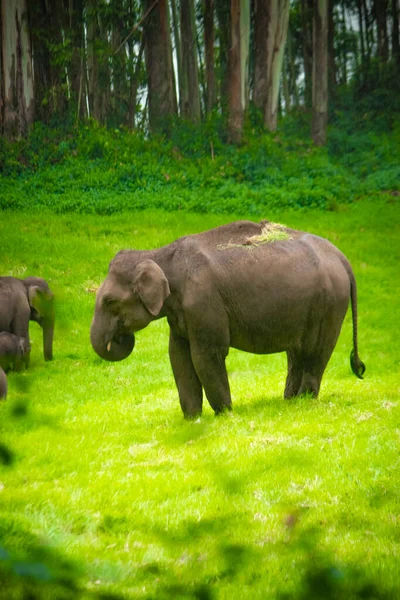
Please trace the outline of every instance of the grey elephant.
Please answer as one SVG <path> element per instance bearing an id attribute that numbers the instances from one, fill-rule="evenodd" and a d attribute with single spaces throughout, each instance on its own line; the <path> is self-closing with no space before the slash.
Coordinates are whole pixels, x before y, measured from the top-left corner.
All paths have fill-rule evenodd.
<path id="1" fill-rule="evenodd" d="M 6 399 L 7 395 L 7 378 L 5 373 L 3 369 L 0 366 L 0 400 Z"/>
<path id="2" fill-rule="evenodd" d="M 29 360 L 29 350 L 25 338 L 20 338 L 13 334 L 6 332 L 0 332 L 0 367 L 6 372 L 11 369 L 18 371 L 21 369 L 22 365 L 28 366 Z"/>
<path id="3" fill-rule="evenodd" d="M 22 279 L 11 277 L 0 277 L 0 331 L 12 333 L 26 341 L 26 364 L 29 363 L 30 342 L 29 337 L 29 321 L 35 321 L 40 325 L 43 331 L 43 347 L 45 360 L 51 360 L 53 356 L 53 343 L 55 316 L 53 295 L 47 283 L 44 279 L 36 277 L 29 277 Z"/>
<path id="4" fill-rule="evenodd" d="M 202 413 L 202 389 L 216 414 L 231 408 L 231 397 L 225 362 L 230 347 L 258 354 L 287 352 L 288 368 L 284 397 L 289 398 L 307 393 L 318 395 L 323 374 L 337 341 L 350 300 L 353 318 L 353 347 L 350 359 L 351 369 L 361 379 L 366 367 L 359 358 L 357 346 L 357 310 L 356 283 L 349 261 L 334 245 L 321 237 L 268 222 L 237 221 L 202 233 L 183 237 L 164 247 L 150 251 L 122 250 L 111 261 L 107 277 L 97 292 L 94 316 L 91 327 L 91 343 L 97 354 L 105 360 L 118 361 L 126 358 L 133 350 L 135 341 L 134 333 L 144 328 L 153 320 L 166 317 L 170 326 L 169 355 L 183 413 L 188 419 Z"/>

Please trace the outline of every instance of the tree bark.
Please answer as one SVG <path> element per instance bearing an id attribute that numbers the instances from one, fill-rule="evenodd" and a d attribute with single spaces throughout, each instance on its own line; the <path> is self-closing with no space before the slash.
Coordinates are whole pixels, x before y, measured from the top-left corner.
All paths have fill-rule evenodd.
<path id="1" fill-rule="evenodd" d="M 287 35 L 289 16 L 290 0 L 273 0 L 271 3 L 271 8 L 269 25 L 267 37 L 268 45 L 267 56 L 270 57 L 269 62 L 268 93 L 267 102 L 264 117 L 264 122 L 268 129 L 274 131 L 277 126 L 279 86 L 284 54 L 284 51 Z"/>
<path id="2" fill-rule="evenodd" d="M 254 43 L 255 47 L 254 68 L 253 99 L 255 107 L 264 113 L 267 100 L 268 76 L 267 64 L 268 63 L 266 37 L 268 29 L 269 16 L 267 8 L 267 4 L 265 0 L 256 0 L 254 8 Z"/>
<path id="3" fill-rule="evenodd" d="M 228 140 L 232 143 L 240 143 L 242 138 L 243 128 L 243 119 L 244 115 L 243 110 L 242 96 L 241 65 L 241 35 L 240 0 L 231 0 L 231 33 L 229 55 L 229 82 L 228 125 Z"/>
<path id="4" fill-rule="evenodd" d="M 216 105 L 217 94 L 216 93 L 216 89 L 214 48 L 215 33 L 214 30 L 214 0 L 204 0 L 204 34 L 205 56 L 206 88 L 206 113 L 209 114 Z"/>
<path id="5" fill-rule="evenodd" d="M 145 12 L 149 11 L 144 23 L 145 47 L 145 55 L 148 85 L 149 124 L 151 131 L 169 134 L 171 125 L 171 118 L 177 114 L 177 104 L 172 60 L 167 0 L 160 0 L 156 3 L 152 0 L 144 0 Z"/>
<path id="6" fill-rule="evenodd" d="M 100 36 L 98 21 L 98 17 L 96 5 L 96 0 L 87 0 L 87 51 L 88 73 L 88 96 L 89 112 L 91 117 L 100 121 L 101 113 L 100 98 L 98 93 L 99 87 L 99 68 L 96 43 Z"/>
<path id="7" fill-rule="evenodd" d="M 219 70 L 218 75 L 220 104 L 224 112 L 228 104 L 228 82 L 229 78 L 228 73 L 228 60 L 231 28 L 230 23 L 230 17 L 231 13 L 230 6 L 230 0 L 219 0 L 215 3 L 215 7 L 217 14 L 218 21 L 219 45 Z"/>
<path id="8" fill-rule="evenodd" d="M 34 99 L 33 70 L 31 44 L 27 21 L 28 17 L 26 0 L 16 0 L 12 2 L 1 0 L 1 49 L 2 63 L 1 67 L 2 95 L 0 102 L 0 126 L 3 133 L 9 138 L 26 136 L 33 122 L 35 109 Z"/>
<path id="9" fill-rule="evenodd" d="M 389 55 L 388 41 L 387 22 L 387 13 L 388 7 L 387 0 L 374 0 L 374 7 L 377 25 L 378 46 L 378 50 L 377 52 L 378 56 L 383 62 L 387 62 Z"/>
<path id="10" fill-rule="evenodd" d="M 181 2 L 181 36 L 182 58 L 182 73 L 184 85 L 182 86 L 180 102 L 182 116 L 194 122 L 200 121 L 200 100 L 197 53 L 194 9 L 193 0 L 186 0 Z"/>
<path id="11" fill-rule="evenodd" d="M 72 55 L 70 64 L 68 66 L 69 77 L 71 90 L 71 96 L 78 119 L 86 116 L 86 104 L 84 96 L 85 92 L 85 83 L 86 79 L 85 74 L 85 51 L 84 28 L 83 8 L 84 4 L 84 0 L 70 0 L 69 7 L 69 26 L 72 45 Z"/>
<path id="12" fill-rule="evenodd" d="M 254 83 L 254 104 L 263 111 L 264 123 L 268 129 L 275 130 L 277 126 L 279 86 L 284 54 L 284 50 L 287 36 L 290 4 L 289 0 L 257 0 L 255 15 L 255 60 Z"/>
<path id="13" fill-rule="evenodd" d="M 391 5 L 392 13 L 392 54 L 398 69 L 400 72 L 400 37 L 399 14 L 399 0 L 392 0 L 392 7 Z"/>
<path id="14" fill-rule="evenodd" d="M 172 27 L 173 31 L 175 46 L 176 59 L 177 65 L 178 86 L 179 92 L 179 107 L 182 112 L 182 104 L 181 104 L 183 95 L 182 86 L 184 86 L 183 76 L 182 69 L 182 49 L 179 24 L 178 13 L 176 4 L 176 0 L 171 0 Z"/>
<path id="15" fill-rule="evenodd" d="M 250 39 L 250 0 L 241 0 L 240 5 L 240 57 L 241 79 L 241 92 L 243 111 L 247 109 L 249 101 L 249 61 Z"/>
<path id="16" fill-rule="evenodd" d="M 312 102 L 312 68 L 313 40 L 312 26 L 313 4 L 313 0 L 301 0 L 302 27 L 303 33 L 303 52 L 304 74 L 304 103 L 306 108 L 311 108 Z"/>
<path id="17" fill-rule="evenodd" d="M 313 85 L 312 106 L 313 110 L 312 115 L 312 137 L 316 145 L 321 146 L 326 143 L 327 127 L 328 89 L 327 91 L 328 76 L 327 72 L 328 60 L 328 0 L 314 0 L 313 37 Z"/>

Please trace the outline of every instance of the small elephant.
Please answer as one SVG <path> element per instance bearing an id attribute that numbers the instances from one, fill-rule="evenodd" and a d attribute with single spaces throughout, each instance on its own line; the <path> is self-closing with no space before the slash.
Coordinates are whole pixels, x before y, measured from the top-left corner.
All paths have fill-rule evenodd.
<path id="1" fill-rule="evenodd" d="M 0 332 L 0 367 L 6 372 L 12 369 L 18 372 L 21 368 L 23 363 L 27 366 L 29 363 L 29 357 L 30 349 L 28 343 L 28 341 L 23 338 L 19 338 L 15 335 L 7 332 Z"/>
<path id="2" fill-rule="evenodd" d="M 189 419 L 202 413 L 202 389 L 216 414 L 231 408 L 231 397 L 225 362 L 230 347 L 258 354 L 287 352 L 288 368 L 284 397 L 290 398 L 307 393 L 318 396 L 323 373 L 335 347 L 350 300 L 353 314 L 353 348 L 350 358 L 351 369 L 361 379 L 366 367 L 358 356 L 356 283 L 349 261 L 334 245 L 321 237 L 265 221 L 258 223 L 239 221 L 198 234 L 186 236 L 164 247 L 150 251 L 124 250 L 118 253 L 110 263 L 108 275 L 98 290 L 90 335 L 92 345 L 97 354 L 105 360 L 118 361 L 126 358 L 133 350 L 135 341 L 134 333 L 144 328 L 153 320 L 166 317 L 170 326 L 169 355 L 183 413 Z"/>
<path id="3" fill-rule="evenodd" d="M 51 360 L 53 356 L 53 346 L 54 324 L 55 320 L 53 295 L 47 283 L 44 279 L 36 277 L 29 277 L 22 279 L 11 277 L 0 277 L 0 331 L 11 333 L 25 340 L 27 355 L 26 361 L 28 365 L 30 348 L 29 339 L 29 321 L 35 321 L 42 327 L 44 356 L 45 360 Z"/>
<path id="4" fill-rule="evenodd" d="M 5 373 L 3 369 L 0 367 L 0 400 L 5 399 L 6 399 L 7 395 L 7 378 Z"/>

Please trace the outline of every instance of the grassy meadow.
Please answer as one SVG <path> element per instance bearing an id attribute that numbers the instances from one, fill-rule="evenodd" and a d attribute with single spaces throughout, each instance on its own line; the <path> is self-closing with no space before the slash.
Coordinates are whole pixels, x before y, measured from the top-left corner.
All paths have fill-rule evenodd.
<path id="1" fill-rule="evenodd" d="M 400 390 L 399 299 L 400 217 L 397 197 L 383 194 L 380 199 L 349 204 L 333 211 L 279 210 L 263 217 L 327 237 L 349 257 L 357 277 L 360 355 L 367 368 L 363 382 L 350 373 L 351 319 L 348 313 L 335 351 L 325 374 L 319 399 L 283 400 L 286 365 L 285 355 L 257 356 L 231 350 L 227 361 L 234 408 L 232 414 L 216 418 L 206 402 L 201 420 L 189 423 L 183 420 L 168 357 L 168 324 L 162 319 L 137 334 L 134 353 L 122 363 L 107 363 L 95 356 L 88 336 L 97 288 L 106 275 L 109 261 L 120 248 L 154 248 L 185 234 L 194 233 L 247 215 L 199 215 L 182 212 L 143 211 L 110 215 L 55 214 L 2 211 L 0 225 L 2 275 L 46 277 L 56 296 L 57 314 L 53 362 L 44 363 L 39 326 L 31 324 L 32 351 L 29 372 L 9 375 L 9 397 L 0 407 L 2 452 L 12 451 L 12 462 L 0 469 L 0 518 L 1 598 L 22 598 L 29 585 L 34 598 L 119 597 L 133 599 L 201 599 L 400 598 Z"/>

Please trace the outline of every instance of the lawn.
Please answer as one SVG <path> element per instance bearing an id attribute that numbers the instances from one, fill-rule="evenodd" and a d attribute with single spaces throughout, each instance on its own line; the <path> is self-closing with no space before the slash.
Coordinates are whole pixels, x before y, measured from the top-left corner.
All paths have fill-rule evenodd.
<path id="1" fill-rule="evenodd" d="M 186 422 L 182 417 L 168 357 L 168 323 L 158 320 L 136 335 L 136 349 L 124 363 L 106 363 L 97 357 L 90 346 L 89 334 L 96 289 L 106 275 L 109 261 L 120 248 L 154 248 L 185 234 L 194 233 L 232 220 L 236 217 L 142 211 L 108 216 L 12 212 L 0 213 L 1 275 L 46 277 L 57 298 L 57 320 L 53 362 L 44 363 L 39 326 L 31 324 L 32 351 L 29 372 L 9 375 L 9 397 L 1 407 L 1 442 L 13 452 L 14 461 L 0 470 L 0 575 L 8 574 L 0 590 L 0 598 L 22 598 L 22 583 L 30 581 L 39 597 L 66 598 L 112 594 L 131 599 L 342 598 L 400 598 L 400 381 L 399 306 L 400 212 L 397 198 L 383 195 L 380 200 L 350 204 L 335 211 L 280 211 L 264 217 L 329 238 L 349 257 L 357 277 L 360 356 L 367 368 L 363 382 L 350 373 L 351 319 L 348 314 L 337 346 L 325 374 L 319 399 L 282 400 L 287 363 L 285 355 L 259 356 L 230 351 L 228 366 L 234 411 L 217 419 L 207 403 L 200 421 Z M 59 582 L 64 574 L 79 587 L 79 592 Z"/>

